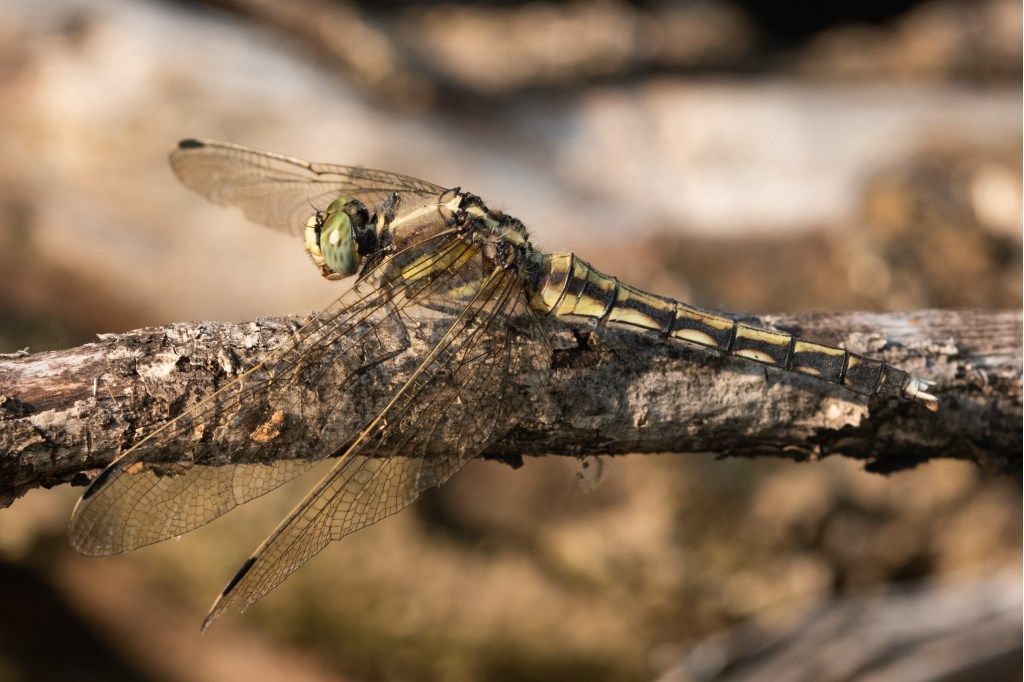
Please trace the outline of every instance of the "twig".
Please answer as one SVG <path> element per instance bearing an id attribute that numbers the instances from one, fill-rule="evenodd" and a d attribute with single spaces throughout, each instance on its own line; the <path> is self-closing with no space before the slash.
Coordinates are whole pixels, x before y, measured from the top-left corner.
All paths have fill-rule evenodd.
<path id="1" fill-rule="evenodd" d="M 523 455 L 569 455 L 707 451 L 718 455 L 777 456 L 809 461 L 833 454 L 863 459 L 870 471 L 890 472 L 938 457 L 964 458 L 996 472 L 1019 474 L 1021 467 L 1021 311 L 956 311 L 928 310 L 897 314 L 839 313 L 759 317 L 749 320 L 877 356 L 938 383 L 941 411 L 934 415 L 915 403 L 875 402 L 816 381 L 652 337 L 601 330 L 572 330 L 550 321 L 555 347 L 551 377 L 519 424 L 484 454 L 514 463 Z M 294 331 L 297 317 L 240 323 L 182 323 L 101 337 L 98 342 L 66 350 L 0 359 L 0 507 L 29 489 L 69 482 L 81 484 L 147 430 L 181 411 L 186 396 L 208 393 L 239 371 L 255 364 Z M 352 364 L 357 360 L 340 354 L 329 361 Z"/>

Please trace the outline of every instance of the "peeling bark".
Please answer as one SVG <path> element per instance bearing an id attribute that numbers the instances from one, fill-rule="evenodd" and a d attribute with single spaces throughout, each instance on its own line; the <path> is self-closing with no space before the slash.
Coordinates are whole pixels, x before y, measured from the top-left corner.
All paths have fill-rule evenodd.
<path id="1" fill-rule="evenodd" d="M 926 310 L 899 314 L 841 313 L 750 317 L 745 320 L 873 355 L 936 382 L 941 411 L 934 415 L 919 405 L 892 401 L 872 401 L 800 375 L 780 372 L 658 338 L 599 329 L 572 330 L 553 321 L 548 322 L 555 346 L 550 383 L 539 391 L 523 420 L 484 454 L 515 464 L 522 455 L 561 455 L 712 452 L 719 455 L 778 456 L 807 461 L 834 454 L 864 459 L 868 470 L 885 473 L 910 467 L 939 456 L 967 459 L 995 472 L 1019 474 L 1021 467 L 1021 312 Z M 232 376 L 257 363 L 295 330 L 299 318 L 276 318 L 242 323 L 184 323 L 101 336 L 97 342 L 61 351 L 0 357 L 0 507 L 32 488 L 84 483 L 146 431 L 179 413 L 189 401 L 223 386 Z M 339 355 L 331 360 L 343 364 L 355 360 Z"/>

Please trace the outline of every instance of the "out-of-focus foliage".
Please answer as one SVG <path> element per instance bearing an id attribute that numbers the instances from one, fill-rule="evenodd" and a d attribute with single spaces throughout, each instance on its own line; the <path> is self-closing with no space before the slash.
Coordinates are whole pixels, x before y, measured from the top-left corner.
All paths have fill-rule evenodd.
<path id="1" fill-rule="evenodd" d="M 630 282 L 708 306 L 756 311 L 1021 305 L 1021 5 L 1007 0 L 832 4 L 796 19 L 759 2 L 385 3 L 235 1 L 206 3 L 0 0 L 0 352 L 71 345 L 99 332 L 182 319 L 233 318 L 309 310 L 334 297 L 295 244 L 187 194 L 166 170 L 165 153 L 180 136 L 220 137 L 316 159 L 384 167 L 469 189 L 525 221 L 540 245 L 575 251 Z M 307 478 L 181 540 L 113 559 L 87 560 L 69 551 L 62 531 L 77 490 L 35 491 L 0 514 L 0 679 L 55 676 L 199 679 L 448 678 L 643 678 L 669 671 L 705 680 L 714 639 L 754 621 L 781 634 L 806 610 L 919 581 L 952 585 L 1021 565 L 1021 485 L 952 461 L 889 477 L 866 474 L 853 462 L 717 461 L 696 455 L 615 458 L 594 486 L 576 483 L 576 462 L 538 459 L 517 470 L 479 461 L 412 509 L 330 548 L 242 618 L 226 618 L 200 640 L 200 616 L 236 566 L 310 483 Z M 988 636 L 1012 651 L 1020 632 Z"/>

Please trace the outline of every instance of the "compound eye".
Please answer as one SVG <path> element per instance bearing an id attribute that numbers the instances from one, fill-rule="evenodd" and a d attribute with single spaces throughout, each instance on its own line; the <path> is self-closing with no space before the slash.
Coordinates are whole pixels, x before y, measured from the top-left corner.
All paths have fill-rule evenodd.
<path id="1" fill-rule="evenodd" d="M 349 217 L 343 212 L 337 212 L 329 215 L 319 236 L 319 249 L 327 265 L 333 272 L 345 276 L 353 274 L 358 270 L 360 260 L 356 240 Z"/>

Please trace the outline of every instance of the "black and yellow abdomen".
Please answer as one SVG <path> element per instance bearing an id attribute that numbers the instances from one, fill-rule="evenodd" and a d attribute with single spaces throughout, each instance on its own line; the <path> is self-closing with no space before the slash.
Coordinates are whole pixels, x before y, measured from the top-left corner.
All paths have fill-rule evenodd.
<path id="1" fill-rule="evenodd" d="M 933 411 L 938 408 L 936 399 L 927 393 L 929 383 L 904 371 L 877 360 L 839 348 L 800 339 L 788 333 L 749 326 L 727 316 L 704 310 L 638 289 L 600 272 L 574 254 L 544 255 L 531 306 L 541 314 L 552 314 L 568 322 L 591 322 L 603 326 L 656 333 L 664 337 L 683 341 L 780 369 L 804 374 L 829 383 L 836 384 L 862 395 L 917 400 Z"/>

